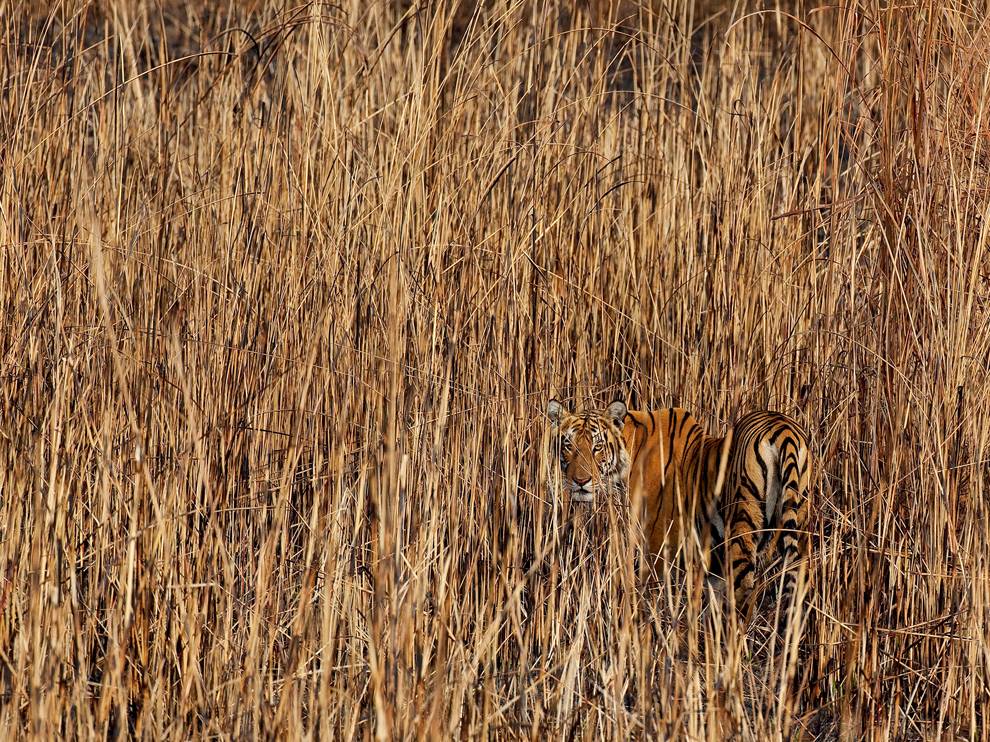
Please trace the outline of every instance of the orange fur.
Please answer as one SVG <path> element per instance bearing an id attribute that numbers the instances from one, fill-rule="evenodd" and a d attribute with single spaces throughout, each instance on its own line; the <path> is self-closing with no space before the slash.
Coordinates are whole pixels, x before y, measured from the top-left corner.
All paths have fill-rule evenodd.
<path id="1" fill-rule="evenodd" d="M 746 415 L 722 437 L 709 436 L 689 411 L 678 408 L 633 412 L 617 401 L 604 412 L 588 411 L 571 415 L 554 399 L 547 409 L 556 429 L 565 488 L 577 502 L 588 502 L 610 492 L 627 493 L 633 512 L 638 513 L 650 553 L 669 557 L 690 535 L 697 535 L 706 569 L 715 554 L 731 586 L 733 601 L 748 621 L 755 599 L 756 574 L 779 549 L 785 571 L 784 596 L 789 604 L 795 589 L 794 567 L 801 552 L 807 553 L 808 492 L 811 468 L 806 436 L 796 422 L 781 413 L 760 411 Z"/>
<path id="2" fill-rule="evenodd" d="M 587 502 L 611 489 L 627 492 L 630 504 L 639 515 L 649 550 L 654 554 L 669 554 L 678 547 L 699 521 L 704 521 L 717 511 L 718 495 L 726 470 L 728 448 L 724 440 L 707 436 L 699 423 L 688 411 L 678 408 L 644 411 L 627 410 L 623 403 L 615 403 L 604 413 L 592 411 L 570 414 L 554 401 L 548 411 L 558 431 L 558 440 L 570 439 L 562 448 L 561 459 L 565 490 L 578 502 Z"/>

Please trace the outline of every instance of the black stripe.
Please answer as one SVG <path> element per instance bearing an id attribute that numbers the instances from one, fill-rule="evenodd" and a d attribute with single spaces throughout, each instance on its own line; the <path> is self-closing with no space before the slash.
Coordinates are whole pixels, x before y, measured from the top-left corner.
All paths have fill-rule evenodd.
<path id="1" fill-rule="evenodd" d="M 675 457 L 675 453 L 673 450 L 673 437 L 668 444 L 665 450 L 666 456 L 666 461 L 664 462 L 663 473 L 663 479 L 665 482 Z M 672 425 L 670 430 L 673 430 Z"/>
<path id="2" fill-rule="evenodd" d="M 801 507 L 804 503 L 804 499 L 799 496 L 797 497 L 784 497 L 784 503 L 780 509 L 782 513 L 786 510 L 792 510 L 796 511 L 801 509 Z M 788 490 L 788 493 L 792 491 L 797 492 L 797 490 Z"/>
<path id="3" fill-rule="evenodd" d="M 762 499 L 762 494 L 756 483 L 746 475 L 739 478 L 740 483 L 740 487 L 745 489 L 751 500 L 758 501 Z"/>
<path id="4" fill-rule="evenodd" d="M 784 456 L 788 455 L 795 456 L 799 448 L 798 441 L 792 436 L 787 436 L 782 442 L 779 447 Z M 793 452 L 789 450 L 793 448 Z"/>
<path id="5" fill-rule="evenodd" d="M 780 436 L 788 433 L 789 432 L 786 426 L 781 426 L 770 436 L 769 442 L 773 445 L 777 446 L 777 441 Z"/>
<path id="6" fill-rule="evenodd" d="M 772 418 L 760 419 L 756 432 L 758 438 L 766 438 L 774 427 L 775 423 Z"/>
<path id="7" fill-rule="evenodd" d="M 741 509 L 737 512 L 733 513 L 731 521 L 732 534 L 736 534 L 736 525 L 745 522 L 745 524 L 749 526 L 749 530 L 747 532 L 759 530 L 759 528 L 747 511 Z"/>
<path id="8" fill-rule="evenodd" d="M 733 580 L 734 587 L 738 589 L 738 588 L 741 583 L 753 570 L 752 565 L 747 565 L 747 568 L 735 573 Z"/>
<path id="9" fill-rule="evenodd" d="M 760 439 L 755 439 L 753 446 L 753 455 L 759 465 L 761 471 L 765 482 L 768 480 L 768 467 L 759 450 L 761 441 Z"/>
<path id="10" fill-rule="evenodd" d="M 669 429 L 670 436 L 667 450 L 668 452 L 668 459 L 667 466 L 669 466 L 670 461 L 672 461 L 674 457 L 673 452 L 674 452 L 675 430 L 675 425 L 672 419 L 669 426 Z M 675 415 L 672 407 L 670 411 L 671 416 Z M 677 420 L 675 416 L 673 420 Z M 665 473 L 667 468 L 665 465 Z"/>
<path id="11" fill-rule="evenodd" d="M 685 453 L 691 450 L 696 441 L 698 440 L 701 435 L 700 427 L 697 426 L 692 427 L 687 436 L 684 446 Z"/>
<path id="12" fill-rule="evenodd" d="M 657 509 L 656 514 L 648 532 L 647 533 L 647 538 L 650 538 L 652 534 L 656 527 L 656 525 L 662 512 L 662 508 L 663 504 L 662 498 L 658 498 Z M 662 494 L 664 490 L 661 489 L 658 494 Z"/>
<path id="13" fill-rule="evenodd" d="M 762 503 L 763 497 L 755 487 L 755 484 L 747 478 L 742 478 L 739 483 L 737 489 L 742 489 L 747 497 L 739 498 L 731 505 L 741 505 L 747 502 Z"/>
<path id="14" fill-rule="evenodd" d="M 783 507 L 785 508 L 798 509 L 804 500 L 799 487 L 793 483 L 788 483 L 784 488 Z"/>
<path id="15" fill-rule="evenodd" d="M 793 531 L 797 529 L 799 525 L 797 519 L 790 517 L 786 517 L 782 519 L 780 526 L 781 530 L 789 531 Z"/>

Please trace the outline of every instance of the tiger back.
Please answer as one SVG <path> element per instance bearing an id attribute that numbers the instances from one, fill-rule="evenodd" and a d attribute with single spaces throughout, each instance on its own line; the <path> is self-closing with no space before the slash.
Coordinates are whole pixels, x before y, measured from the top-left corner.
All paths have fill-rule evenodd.
<path id="1" fill-rule="evenodd" d="M 726 473 L 732 437 L 716 438 L 707 435 L 703 427 L 691 413 L 680 407 L 644 412 L 630 411 L 627 420 L 629 445 L 640 453 L 639 459 L 641 470 L 638 487 L 630 490 L 630 502 L 641 514 L 644 533 L 651 553 L 669 558 L 676 549 L 683 546 L 686 538 L 696 533 L 701 536 L 702 556 L 706 564 L 711 540 L 706 537 L 710 520 L 718 517 L 718 504 Z M 639 502 L 633 495 L 637 490 L 640 494 Z"/>

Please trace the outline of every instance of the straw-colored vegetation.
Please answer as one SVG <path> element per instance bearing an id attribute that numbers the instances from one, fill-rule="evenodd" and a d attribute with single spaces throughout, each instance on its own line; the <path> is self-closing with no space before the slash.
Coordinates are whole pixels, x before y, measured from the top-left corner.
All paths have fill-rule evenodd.
<path id="1" fill-rule="evenodd" d="M 228 3 L 116 0 L 21 3 L 0 1 L 0 734 L 36 737 L 368 737 L 772 739 L 780 735 L 881 739 L 985 738 L 990 691 L 990 258 L 990 34 L 984 0 L 896 4 L 615 3 L 457 2 Z M 573 404 L 685 405 L 717 434 L 745 409 L 770 406 L 793 415 L 808 429 L 816 462 L 814 550 L 803 640 L 774 652 L 770 600 L 747 633 L 678 574 L 647 574 L 634 527 L 620 503 L 570 512 L 553 493 L 545 403 L 555 393 Z"/>

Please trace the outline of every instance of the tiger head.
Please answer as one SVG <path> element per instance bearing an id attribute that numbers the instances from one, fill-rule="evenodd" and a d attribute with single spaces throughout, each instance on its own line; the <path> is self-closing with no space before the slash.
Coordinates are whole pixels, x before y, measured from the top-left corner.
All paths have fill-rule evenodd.
<path id="1" fill-rule="evenodd" d="M 604 413 L 586 411 L 580 414 L 569 414 L 558 400 L 554 399 L 548 403 L 547 413 L 553 426 L 552 446 L 559 459 L 564 490 L 569 493 L 572 502 L 592 502 L 597 494 L 612 491 L 623 492 L 627 491 L 630 459 L 622 433 L 627 412 L 627 406 L 621 401 L 613 402 Z"/>

